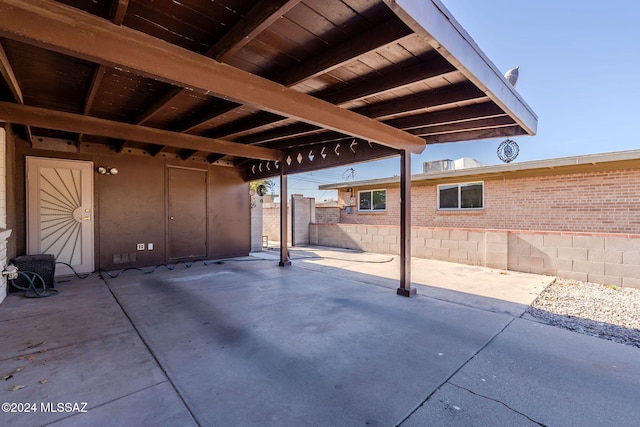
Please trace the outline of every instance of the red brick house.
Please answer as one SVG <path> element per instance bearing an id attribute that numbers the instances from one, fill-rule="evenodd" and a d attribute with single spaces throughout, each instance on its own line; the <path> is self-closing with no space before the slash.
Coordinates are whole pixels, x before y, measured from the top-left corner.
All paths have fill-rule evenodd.
<path id="1" fill-rule="evenodd" d="M 640 193 L 636 185 L 640 180 L 640 150 L 563 158 L 412 175 L 412 252 L 414 256 L 527 272 L 548 274 L 615 285 L 640 287 Z M 312 224 L 312 243 L 331 246 L 354 247 L 377 252 L 398 253 L 399 190 L 398 177 L 321 186 L 323 190 L 338 189 L 341 206 L 339 224 Z"/>

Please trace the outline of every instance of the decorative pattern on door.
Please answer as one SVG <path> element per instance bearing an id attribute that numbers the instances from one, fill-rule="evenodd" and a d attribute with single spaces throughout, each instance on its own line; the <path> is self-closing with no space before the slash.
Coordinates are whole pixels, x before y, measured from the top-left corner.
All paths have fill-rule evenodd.
<path id="1" fill-rule="evenodd" d="M 57 261 L 69 264 L 79 272 L 93 271 L 92 185 L 92 163 L 85 162 L 35 158 L 27 158 L 28 218 L 28 250 L 30 254 L 41 253 L 54 255 Z M 66 269 L 57 267 L 55 272 L 62 273 Z"/>
<path id="2" fill-rule="evenodd" d="M 82 208 L 80 188 L 80 171 L 71 169 L 40 168 L 40 231 L 41 247 L 43 252 L 53 254 L 58 261 L 63 261 L 70 264 L 79 264 L 81 260 L 81 221 L 90 219 L 90 209 Z"/>

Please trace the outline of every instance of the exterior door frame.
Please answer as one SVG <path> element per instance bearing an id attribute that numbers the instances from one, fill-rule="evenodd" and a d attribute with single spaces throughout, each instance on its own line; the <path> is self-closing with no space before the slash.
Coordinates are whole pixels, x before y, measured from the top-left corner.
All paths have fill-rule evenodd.
<path id="1" fill-rule="evenodd" d="M 170 169 L 179 169 L 204 173 L 205 183 L 204 193 L 205 211 L 205 251 L 204 258 L 208 257 L 209 253 L 209 218 L 208 203 L 209 193 L 208 189 L 209 183 L 209 173 L 207 169 L 194 167 L 188 167 L 172 165 L 166 165 L 165 170 L 165 226 L 165 259 L 170 262 L 175 262 L 176 260 L 187 259 L 184 257 L 172 257 L 171 225 L 170 198 L 171 194 L 170 181 Z"/>
<path id="2" fill-rule="evenodd" d="M 94 271 L 95 261 L 94 230 L 95 221 L 93 175 L 93 161 L 84 161 L 26 156 L 26 216 L 27 254 L 39 254 L 45 251 L 50 253 L 58 251 L 42 247 L 41 207 L 41 192 L 42 186 L 40 178 L 40 168 L 53 168 L 78 170 L 79 183 L 73 188 L 63 188 L 62 177 L 55 183 L 51 183 L 52 187 L 62 192 L 58 195 L 66 200 L 56 215 L 62 221 L 66 219 L 68 224 L 79 224 L 80 258 L 80 263 L 71 263 L 76 273 L 88 273 Z M 72 270 L 63 264 L 56 264 L 55 275 L 62 275 L 74 274 Z M 60 227 L 60 234 L 64 234 L 70 227 Z M 66 236 L 58 240 L 71 239 L 74 236 Z M 67 196 L 71 191 L 78 199 Z M 57 254 L 53 253 L 58 261 Z"/>

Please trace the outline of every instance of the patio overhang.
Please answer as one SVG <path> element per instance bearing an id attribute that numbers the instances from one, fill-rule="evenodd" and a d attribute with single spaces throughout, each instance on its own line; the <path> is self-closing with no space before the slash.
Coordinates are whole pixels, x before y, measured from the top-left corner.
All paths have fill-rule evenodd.
<path id="1" fill-rule="evenodd" d="M 283 194 L 281 265 L 287 265 L 286 230 L 286 178 L 290 174 L 392 156 L 401 156 L 401 232 L 403 242 L 399 295 L 412 296 L 410 276 L 410 155 L 422 152 L 427 144 L 535 134 L 537 117 L 438 0 L 180 0 L 0 0 L 0 122 L 22 125 L 23 135 L 36 149 L 65 151 L 65 156 L 99 154 L 176 157 L 177 161 L 219 163 L 236 166 L 245 181 L 280 176 Z"/>
<path id="2" fill-rule="evenodd" d="M 537 117 L 438 0 L 339 0 L 301 2 L 297 0 L 228 1 L 222 6 L 194 0 L 187 2 L 154 2 L 145 0 L 45 1 L 0 0 L 0 101 L 15 104 L 14 108 L 0 108 L 0 121 L 24 125 L 25 137 L 30 140 L 33 135 L 72 142 L 79 152 L 107 145 L 115 155 L 132 151 L 155 157 L 160 152 L 184 159 L 204 158 L 211 163 L 223 159 L 242 169 L 246 181 L 280 174 L 279 165 L 286 174 L 407 153 L 420 153 L 426 144 L 535 133 Z M 62 126 L 55 118 L 43 123 L 42 116 L 57 117 L 61 112 L 77 115 Z M 148 139 L 150 128 L 167 132 Z M 125 135 L 108 130 L 123 127 L 131 131 Z M 322 152 L 342 153 L 329 158 Z M 94 119 L 107 120 L 99 126 Z"/>

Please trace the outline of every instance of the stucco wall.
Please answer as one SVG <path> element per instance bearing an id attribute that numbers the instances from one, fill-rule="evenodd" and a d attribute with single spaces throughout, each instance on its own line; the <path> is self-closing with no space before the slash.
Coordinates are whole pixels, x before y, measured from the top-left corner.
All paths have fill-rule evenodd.
<path id="1" fill-rule="evenodd" d="M 211 259 L 247 255 L 250 249 L 250 211 L 248 186 L 234 168 L 210 165 L 206 162 L 182 161 L 170 155 L 153 158 L 141 155 L 77 154 L 32 149 L 26 141 L 17 139 L 15 157 L 15 180 L 16 188 L 14 209 L 18 223 L 14 230 L 16 241 L 16 255 L 26 254 L 25 156 L 32 156 L 93 161 L 95 166 L 104 165 L 117 168 L 120 172 L 114 176 L 94 174 L 94 216 L 95 268 L 119 269 L 131 266 L 150 266 L 167 262 L 167 199 L 167 166 L 185 167 L 207 171 L 207 258 Z M 136 262 L 114 263 L 114 253 L 136 253 Z M 136 251 L 136 243 L 154 243 L 153 250 Z"/>

